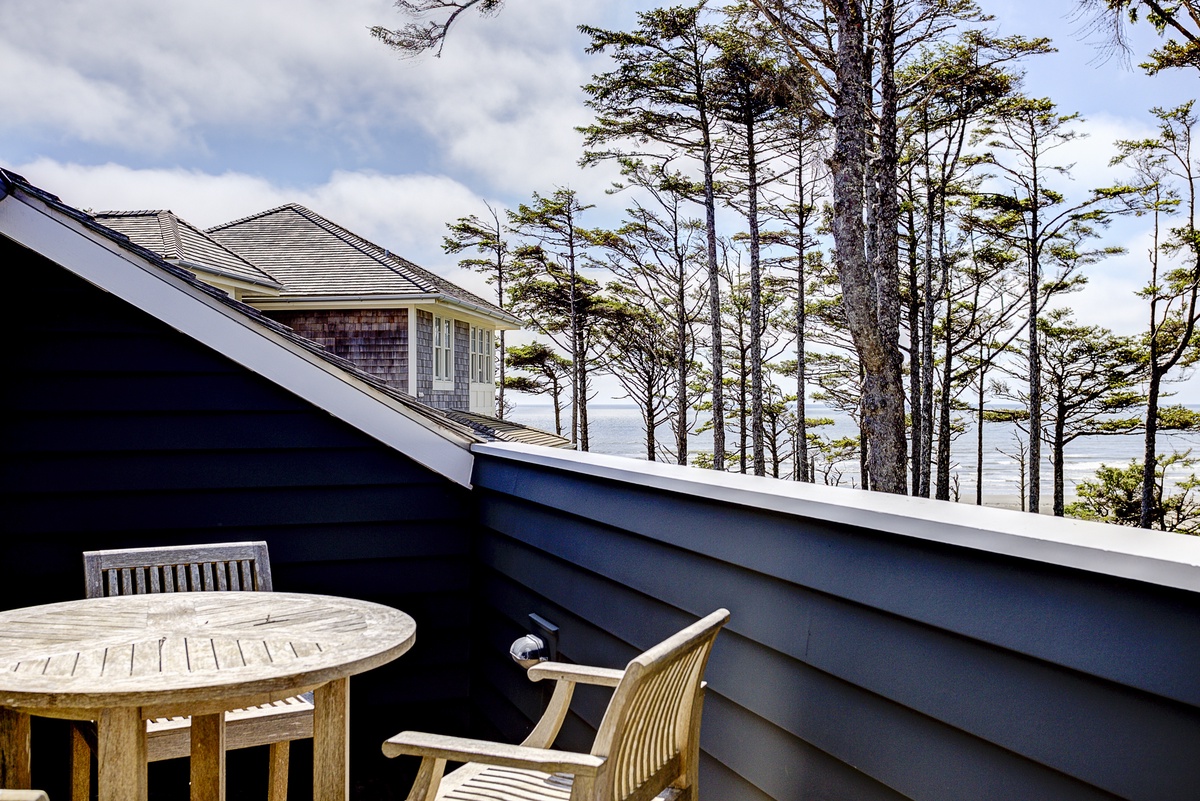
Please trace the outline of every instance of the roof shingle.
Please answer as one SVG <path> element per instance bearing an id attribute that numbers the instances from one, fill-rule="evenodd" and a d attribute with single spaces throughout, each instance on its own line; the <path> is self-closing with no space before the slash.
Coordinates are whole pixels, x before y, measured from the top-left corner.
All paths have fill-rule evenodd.
<path id="1" fill-rule="evenodd" d="M 267 270 L 284 285 L 281 297 L 342 297 L 371 298 L 438 295 L 449 302 L 465 305 L 485 314 L 517 324 L 516 318 L 493 304 L 298 204 L 293 203 L 207 229 L 207 234 Z"/>
<path id="2" fill-rule="evenodd" d="M 275 289 L 283 288 L 275 278 L 251 262 L 168 210 L 149 210 L 145 211 L 108 211 L 94 214 L 95 219 L 110 228 L 123 234 L 169 261 L 178 261 L 188 266 L 204 269 Z"/>

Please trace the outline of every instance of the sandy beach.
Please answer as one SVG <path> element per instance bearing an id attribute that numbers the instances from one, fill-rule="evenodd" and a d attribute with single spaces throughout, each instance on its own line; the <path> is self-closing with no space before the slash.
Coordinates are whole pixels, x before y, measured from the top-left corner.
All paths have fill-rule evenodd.
<path id="1" fill-rule="evenodd" d="M 1016 495 L 991 495 L 985 494 L 982 498 L 984 506 L 1007 509 L 1015 511 L 1021 511 L 1021 498 Z M 1053 515 L 1053 495 L 1047 496 L 1043 493 L 1040 504 L 1042 514 Z M 969 497 L 960 498 L 960 503 L 968 503 L 974 505 L 974 493 Z M 1075 500 L 1075 496 L 1066 496 L 1065 501 L 1068 505 Z"/>

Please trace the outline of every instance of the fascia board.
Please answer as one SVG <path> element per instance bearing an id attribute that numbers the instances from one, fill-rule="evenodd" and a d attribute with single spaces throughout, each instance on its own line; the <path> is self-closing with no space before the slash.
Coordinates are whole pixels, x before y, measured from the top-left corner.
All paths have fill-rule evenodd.
<path id="1" fill-rule="evenodd" d="M 23 195 L 6 197 L 0 204 L 0 233 L 51 260 L 98 287 L 126 301 L 308 401 L 430 469 L 463 486 L 470 487 L 473 458 L 467 447 L 472 440 L 433 430 L 403 406 L 354 376 L 338 371 L 275 332 L 232 314 L 221 302 L 164 271 L 136 254 L 129 253 L 37 200 Z"/>
<path id="2" fill-rule="evenodd" d="M 213 280 L 208 280 L 205 276 L 210 276 L 226 284 L 236 286 L 240 289 L 264 292 L 269 292 L 271 296 L 277 296 L 283 287 L 275 282 L 270 282 L 251 278 L 204 264 L 197 263 L 184 259 L 164 259 L 195 274 L 207 283 L 213 284 Z"/>
<path id="3" fill-rule="evenodd" d="M 704 470 L 691 467 L 516 443 L 477 443 L 471 448 L 474 453 L 529 463 L 569 472 L 800 517 L 958 546 L 1200 593 L 1200 537 L 1162 532 L 950 502 Z"/>
<path id="4" fill-rule="evenodd" d="M 520 330 L 521 326 L 515 317 L 500 317 L 471 304 L 454 300 L 439 294 L 395 294 L 389 295 L 284 295 L 277 297 L 256 297 L 247 301 L 262 311 L 305 310 L 366 309 L 387 309 L 436 306 L 450 309 L 457 318 L 465 321 L 482 323 L 495 330 Z"/>

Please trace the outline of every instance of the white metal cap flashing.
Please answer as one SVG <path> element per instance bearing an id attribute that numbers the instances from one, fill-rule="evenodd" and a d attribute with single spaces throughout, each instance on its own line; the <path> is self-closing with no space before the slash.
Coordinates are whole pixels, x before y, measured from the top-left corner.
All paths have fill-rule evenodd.
<path id="1" fill-rule="evenodd" d="M 549 467 L 573 473 L 760 509 L 1021 558 L 1169 587 L 1200 592 L 1200 537 L 1155 531 L 964 504 L 750 476 L 642 460 L 512 443 L 482 443 L 471 446 L 474 453 Z"/>

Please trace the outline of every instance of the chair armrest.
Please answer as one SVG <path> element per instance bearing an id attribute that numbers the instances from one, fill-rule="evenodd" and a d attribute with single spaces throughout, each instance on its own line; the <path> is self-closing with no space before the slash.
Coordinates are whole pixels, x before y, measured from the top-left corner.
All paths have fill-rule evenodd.
<path id="1" fill-rule="evenodd" d="M 411 755 L 460 762 L 472 762 L 536 770 L 549 773 L 568 773 L 581 776 L 595 776 L 607 760 L 602 757 L 571 752 L 527 747 L 487 741 L 410 731 L 405 731 L 385 741 L 382 747 L 385 756 Z"/>
<path id="2" fill-rule="evenodd" d="M 624 670 L 603 668 L 557 662 L 542 662 L 532 666 L 528 669 L 527 674 L 531 681 L 539 681 L 543 679 L 554 679 L 586 684 L 616 687 L 624 676 Z"/>
<path id="3" fill-rule="evenodd" d="M 44 791 L 36 790 L 0 789 L 0 801 L 48 801 L 47 795 Z"/>

